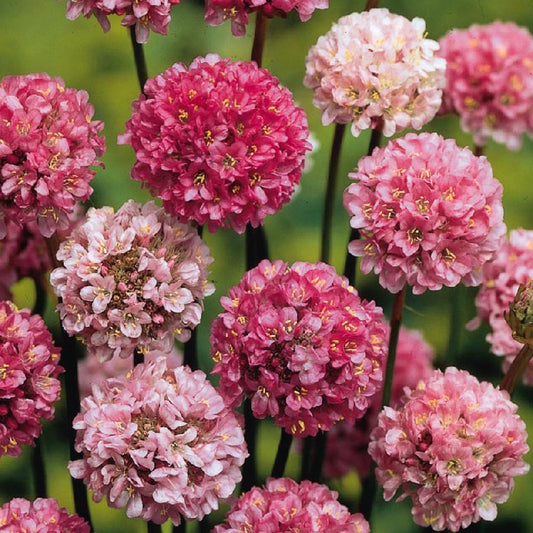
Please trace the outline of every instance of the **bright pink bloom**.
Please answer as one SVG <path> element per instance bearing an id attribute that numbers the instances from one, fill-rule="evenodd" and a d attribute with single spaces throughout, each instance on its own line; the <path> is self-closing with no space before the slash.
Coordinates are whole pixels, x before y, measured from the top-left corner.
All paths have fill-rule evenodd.
<path id="1" fill-rule="evenodd" d="M 361 159 L 355 172 L 349 176 L 357 182 L 348 187 L 344 194 L 344 205 L 351 217 L 351 226 L 361 230 L 362 239 L 350 242 L 349 250 L 352 255 L 363 257 L 361 268 L 365 274 L 374 269 L 382 286 L 395 294 L 406 284 L 411 286 L 414 294 L 422 294 L 426 289 L 438 290 L 443 286 L 455 286 L 462 281 L 467 286 L 478 285 L 481 281 L 481 268 L 501 246 L 506 229 L 503 221 L 502 186 L 493 176 L 491 166 L 485 157 L 475 157 L 468 148 L 459 148 L 453 139 L 445 139 L 434 133 L 410 134 L 392 141 L 383 148 L 376 148 L 371 155 Z"/>
<path id="2" fill-rule="evenodd" d="M 296 263 L 291 267 L 281 261 L 270 262 L 265 259 L 255 268 L 247 272 L 239 285 L 230 289 L 229 296 L 220 299 L 224 310 L 212 324 L 211 335 L 212 356 L 215 362 L 214 373 L 220 374 L 220 391 L 231 406 L 239 406 L 244 395 L 251 397 L 252 411 L 257 418 L 274 417 L 276 424 L 298 437 L 316 435 L 319 429 L 326 431 L 343 418 L 350 422 L 363 416 L 382 384 L 382 368 L 385 355 L 385 329 L 382 311 L 374 302 L 361 301 L 354 288 L 330 266 L 323 263 Z"/>
<path id="3" fill-rule="evenodd" d="M 213 260 L 196 230 L 167 215 L 152 202 L 142 205 L 129 200 L 115 214 L 112 208 L 89 209 L 85 221 L 74 230 L 68 240 L 61 244 L 57 256 L 64 266 L 53 270 L 50 280 L 61 301 L 58 307 L 64 328 L 71 335 L 82 335 L 91 351 L 102 361 L 117 355 L 129 358 L 137 348 L 143 351 L 160 350 L 167 352 L 172 349 L 175 335 L 181 342 L 189 339 L 191 330 L 200 322 L 203 298 L 215 290 L 207 280 L 207 267 Z"/>
<path id="4" fill-rule="evenodd" d="M 0 81 L 0 239 L 6 235 L 6 216 L 12 220 L 33 224 L 36 220 L 39 231 L 48 238 L 58 229 L 67 229 L 70 225 L 70 218 L 78 206 L 79 201 L 86 200 L 93 193 L 89 184 L 95 173 L 90 167 L 102 164 L 97 159 L 105 150 L 104 138 L 100 134 L 104 124 L 100 121 L 91 121 L 95 109 L 88 102 L 88 93 L 66 87 L 62 78 L 53 78 L 45 74 L 31 74 L 24 76 L 7 76 Z"/>
<path id="5" fill-rule="evenodd" d="M 381 8 L 344 16 L 311 48 L 307 56 L 304 84 L 314 91 L 313 104 L 322 111 L 322 123 L 326 125 L 334 122 L 342 124 L 351 123 L 351 133 L 357 137 L 362 130 L 375 127 L 382 122 L 384 135 L 389 136 L 406 128 L 419 129 L 433 118 L 441 105 L 442 89 L 444 85 L 445 61 L 435 55 L 439 43 L 425 38 L 425 21 L 417 17 L 412 21 Z"/>
<path id="6" fill-rule="evenodd" d="M 440 531 L 447 529 L 455 532 L 481 519 L 494 520 L 497 513 L 496 504 L 506 502 L 513 488 L 515 476 L 526 474 L 530 467 L 522 459 L 528 449 L 525 424 L 516 413 L 517 407 L 509 398 L 508 392 L 497 389 L 489 382 L 481 382 L 466 372 L 450 367 L 443 373 L 438 370 L 425 382 L 421 382 L 416 389 L 409 390 L 398 408 L 385 407 L 379 416 L 378 427 L 372 432 L 369 453 L 377 463 L 376 476 L 384 491 L 384 497 L 388 502 L 400 488 L 399 500 L 410 497 L 413 504 L 412 513 L 416 523 Z"/>
<path id="7" fill-rule="evenodd" d="M 526 28 L 517 27 L 513 22 L 504 23 L 497 21 L 485 26 L 474 25 L 465 30 L 453 30 L 440 40 L 441 50 L 439 54 L 447 60 L 446 85 L 443 95 L 442 113 L 457 112 L 460 117 L 463 130 L 472 133 L 476 144 L 484 147 L 490 137 L 514 150 L 520 149 L 521 135 L 526 132 L 533 136 L 533 37 Z"/>
<path id="8" fill-rule="evenodd" d="M 93 499 L 98 502 L 105 496 L 110 507 L 118 508 L 127 507 L 127 517 L 141 517 L 159 524 L 170 518 L 175 525 L 180 524 L 181 516 L 187 520 L 203 517 L 218 507 L 219 499 L 229 497 L 241 479 L 240 469 L 247 455 L 243 432 L 234 413 L 225 405 L 223 400 L 201 371 L 192 372 L 187 366 L 167 370 L 165 357 L 152 362 L 138 365 L 125 377 L 106 380 L 102 386 L 93 386 L 93 394 L 82 400 L 81 413 L 75 418 L 73 426 L 77 431 L 76 450 L 83 454 L 83 459 L 71 462 L 68 466 L 72 476 L 85 481 L 93 492 Z"/>
<path id="9" fill-rule="evenodd" d="M 241 496 L 227 514 L 224 524 L 215 526 L 212 533 L 261 532 L 297 532 L 364 533 L 370 533 L 369 525 L 361 513 L 351 514 L 347 508 L 338 502 L 338 493 L 321 484 L 305 481 L 298 483 L 288 478 L 269 478 L 264 488 L 255 487 Z"/>
<path id="10" fill-rule="evenodd" d="M 195 59 L 188 71 L 184 64 L 177 64 L 145 84 L 145 95 L 133 103 L 133 114 L 127 125 L 127 132 L 119 137 L 119 144 L 131 143 L 138 159 L 132 170 L 132 177 L 143 182 L 163 203 L 166 210 L 183 221 L 195 221 L 213 231 L 220 227 L 230 227 L 239 233 L 243 233 L 247 224 L 258 227 L 267 214 L 274 214 L 289 200 L 302 173 L 306 151 L 311 149 L 305 113 L 295 105 L 290 92 L 279 85 L 279 80 L 252 62 L 235 62 L 211 55 Z"/>
<path id="11" fill-rule="evenodd" d="M 53 403 L 59 399 L 60 387 L 58 376 L 63 370 L 59 365 L 59 349 L 53 345 L 52 337 L 40 315 L 32 315 L 28 309 L 19 310 L 12 302 L 0 302 L 0 456 L 5 455 L 18 456 L 21 452 L 21 445 L 27 444 L 32 445 L 42 432 L 41 419 L 50 420 L 54 417 Z"/>

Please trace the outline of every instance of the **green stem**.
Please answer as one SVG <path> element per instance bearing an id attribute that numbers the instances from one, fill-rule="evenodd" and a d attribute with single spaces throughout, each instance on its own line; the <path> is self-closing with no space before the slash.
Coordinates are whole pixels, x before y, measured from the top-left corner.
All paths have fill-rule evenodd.
<path id="1" fill-rule="evenodd" d="M 291 445 L 293 440 L 292 435 L 288 433 L 282 428 L 281 429 L 280 439 L 273 467 L 271 473 L 271 477 L 275 478 L 279 478 L 283 477 Z"/>
<path id="2" fill-rule="evenodd" d="M 144 86 L 148 78 L 147 69 L 143 46 L 142 44 L 136 41 L 135 32 L 135 27 L 130 25 L 130 35 L 133 51 L 135 64 L 139 83 L 141 92 L 144 93 Z"/>
<path id="3" fill-rule="evenodd" d="M 533 355 L 533 347 L 528 344 L 524 344 L 518 355 L 516 356 L 504 377 L 500 385 L 500 390 L 506 390 L 511 396 L 517 383 L 517 382 L 524 373 Z"/>
<path id="4" fill-rule="evenodd" d="M 264 16 L 262 8 L 256 12 L 256 17 L 254 37 L 252 48 L 251 56 L 251 60 L 256 62 L 259 67 L 262 67 L 262 62 L 266 32 L 268 24 L 268 18 Z"/>

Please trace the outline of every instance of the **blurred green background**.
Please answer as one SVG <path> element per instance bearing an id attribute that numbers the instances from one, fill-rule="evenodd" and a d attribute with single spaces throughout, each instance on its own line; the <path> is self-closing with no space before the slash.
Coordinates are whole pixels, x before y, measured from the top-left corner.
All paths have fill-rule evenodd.
<path id="1" fill-rule="evenodd" d="M 150 196 L 128 177 L 134 158 L 130 146 L 116 146 L 116 139 L 130 115 L 130 105 L 139 93 L 128 32 L 113 18 L 111 31 L 105 35 L 94 18 L 69 21 L 65 18 L 66 0 L 0 0 L 0 76 L 40 72 L 62 77 L 68 86 L 87 90 L 95 109 L 95 118 L 104 121 L 108 148 L 104 158 L 106 169 L 99 169 L 93 183 L 95 191 L 89 205 L 118 207 L 127 199 L 147 200 Z M 330 10 L 316 12 L 308 23 L 301 24 L 297 16 L 272 21 L 267 36 L 264 65 L 292 90 L 297 101 L 307 111 L 310 127 L 320 144 L 312 170 L 302 178 L 300 193 L 277 215 L 266 220 L 266 225 L 272 259 L 317 261 L 319 252 L 319 237 L 325 179 L 333 127 L 322 127 L 319 112 L 311 105 L 311 92 L 302 85 L 307 51 L 338 17 L 364 8 L 364 0 L 331 0 Z M 216 28 L 208 27 L 203 20 L 203 1 L 184 0 L 173 11 L 168 36 L 151 35 L 145 50 L 150 77 L 161 72 L 178 60 L 188 64 L 196 56 L 212 52 L 235 59 L 248 59 L 252 43 L 253 23 L 244 39 L 233 38 L 228 24 Z M 495 383 L 501 379 L 499 360 L 490 354 L 485 340 L 486 327 L 472 333 L 460 329 L 451 357 L 445 360 L 449 335 L 450 289 L 415 297 L 408 296 L 404 320 L 408 327 L 420 329 L 436 349 L 438 366 L 457 365 Z M 417 0 L 383 0 L 380 5 L 409 18 L 419 16 L 426 20 L 429 38 L 438 39 L 453 27 L 465 28 L 474 23 L 489 23 L 497 19 L 513 21 L 533 31 L 532 0 Z M 504 187 L 504 208 L 508 228 L 533 228 L 531 189 L 533 161 L 533 142 L 526 138 L 520 152 L 511 152 L 496 144 L 489 144 L 486 153 Z M 226 230 L 204 236 L 215 258 L 211 276 L 218 290 L 207 301 L 199 336 L 203 368 L 208 372 L 211 367 L 208 343 L 209 323 L 220 310 L 219 298 L 240 279 L 244 269 L 244 239 Z M 366 151 L 369 135 L 363 133 L 357 140 L 348 133 L 345 138 L 335 207 L 332 262 L 338 271 L 342 270 L 348 233 L 348 216 L 342 207 L 341 195 L 348 182 L 347 174 Z M 69 480 L 65 469 L 67 458 L 67 440 L 59 422 L 46 424 L 43 440 L 51 495 L 72 509 Z M 497 522 L 485 525 L 485 531 L 513 531 L 517 533 L 533 531 L 533 512 L 527 504 L 533 489 L 533 474 L 517 479 L 516 489 L 509 502 L 500 506 Z M 32 497 L 29 449 L 19 459 L 0 457 L 0 504 L 14 495 Z M 411 521 L 408 504 L 380 503 L 373 523 L 373 533 L 408 533 L 419 529 Z M 123 511 L 110 510 L 102 503 L 95 507 L 95 526 L 98 533 L 146 531 L 144 523 L 125 519 Z M 278 429 L 269 424 L 261 426 L 260 467 L 265 477 L 270 469 L 278 438 Z M 472 139 L 460 131 L 456 117 L 437 118 L 425 128 L 456 139 L 459 145 L 468 145 Z M 391 297 L 377 286 L 373 275 L 358 278 L 358 288 L 365 297 L 374 299 L 388 311 Z M 515 398 L 529 427 L 533 427 L 533 392 L 520 386 Z M 475 289 L 458 288 L 461 303 L 460 316 L 462 324 L 474 316 Z M 360 486 L 354 475 L 334 484 L 345 503 L 352 504 Z M 31 305 L 31 287 L 23 283 L 16 293 L 21 304 Z M 292 455 L 287 474 L 297 473 L 297 457 Z M 56 315 L 49 308 L 46 319 L 53 323 Z M 58 408 L 60 415 L 64 409 L 62 403 Z"/>

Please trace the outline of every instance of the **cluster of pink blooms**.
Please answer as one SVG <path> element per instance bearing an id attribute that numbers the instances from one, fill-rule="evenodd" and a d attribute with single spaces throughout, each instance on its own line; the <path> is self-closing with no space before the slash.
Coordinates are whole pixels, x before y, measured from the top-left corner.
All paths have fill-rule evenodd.
<path id="1" fill-rule="evenodd" d="M 329 479 L 343 476 L 354 469 L 361 478 L 367 477 L 370 471 L 371 460 L 367 450 L 371 432 L 376 425 L 379 412 L 381 408 L 382 395 L 378 394 L 374 397 L 370 407 L 365 416 L 354 424 L 343 422 L 338 423 L 329 431 L 323 469 L 324 476 Z M 434 350 L 425 340 L 419 331 L 401 328 L 398 341 L 391 393 L 391 407 L 397 406 L 404 392 L 404 387 L 415 388 L 420 381 L 429 378 L 433 370 L 433 364 Z"/>
<path id="2" fill-rule="evenodd" d="M 383 125 L 383 132 L 386 137 L 406 128 L 419 129 L 433 118 L 441 106 L 442 89 L 445 83 L 445 61 L 435 54 L 439 43 L 425 38 L 425 21 L 419 18 L 408 20 L 383 8 L 347 15 L 334 24 L 329 32 L 319 38 L 316 45 L 311 48 L 307 56 L 304 84 L 314 91 L 313 104 L 322 111 L 322 121 L 324 125 L 334 122 L 343 124 L 350 123 L 353 135 L 358 136 L 362 130 Z"/>
<path id="3" fill-rule="evenodd" d="M 101 360 L 106 360 L 115 355 L 128 358 L 136 351 L 161 350 L 167 352 L 172 349 L 175 335 L 181 342 L 189 339 L 191 330 L 201 321 L 203 298 L 213 292 L 214 288 L 207 280 L 207 267 L 213 260 L 196 230 L 167 215 L 151 201 L 144 205 L 129 201 L 115 213 L 108 207 L 89 209 L 85 219 L 60 246 L 57 257 L 64 265 L 51 273 L 51 282 L 61 301 L 58 306 L 64 329 L 70 334 L 83 336 L 90 350 Z"/>
<path id="4" fill-rule="evenodd" d="M 0 531 L 3 533 L 19 533 L 23 532 L 32 533 L 90 533 L 90 528 L 86 521 L 77 515 L 70 515 L 65 508 L 60 508 L 57 501 L 51 498 L 39 498 L 31 502 L 22 498 L 15 498 L 0 507 Z"/>
<path id="5" fill-rule="evenodd" d="M 115 14 L 123 17 L 122 26 L 135 26 L 135 35 L 137 43 L 145 43 L 148 39 L 150 30 L 163 35 L 167 34 L 170 18 L 170 11 L 173 5 L 179 4 L 181 0 L 67 0 L 67 18 L 72 21 L 81 15 L 88 18 L 93 14 L 106 33 L 111 27 L 107 16 Z"/>
<path id="6" fill-rule="evenodd" d="M 513 338 L 511 329 L 505 320 L 504 314 L 509 311 L 509 306 L 513 300 L 520 285 L 533 278 L 533 230 L 517 229 L 511 231 L 509 237 L 497 253 L 492 261 L 486 263 L 483 269 L 483 282 L 475 300 L 478 316 L 466 325 L 468 329 L 475 329 L 485 320 L 493 330 L 487 335 L 486 340 L 490 343 L 492 352 L 496 355 L 505 357 L 503 365 L 506 372 L 523 345 Z M 533 362 L 528 365 L 524 377 L 524 382 L 533 386 Z"/>
<path id="7" fill-rule="evenodd" d="M 162 199 L 166 210 L 184 221 L 195 221 L 201 225 L 207 223 L 211 232 L 222 226 L 232 228 L 241 234 L 248 223 L 255 227 L 261 224 L 266 215 L 275 213 L 289 200 L 301 176 L 306 152 L 312 148 L 307 139 L 309 134 L 305 112 L 295 105 L 290 90 L 280 87 L 278 79 L 252 62 L 234 62 L 214 55 L 196 58 L 188 70 L 184 64 L 176 64 L 160 75 L 145 84 L 145 93 L 133 105 L 133 112 L 125 133 L 119 137 L 119 144 L 131 143 L 138 159 L 132 170 L 132 177 L 150 188 L 153 194 Z"/>
<path id="8" fill-rule="evenodd" d="M 201 371 L 194 372 L 184 366 L 171 370 L 167 369 L 164 357 L 153 362 L 137 365 L 127 377 L 107 380 L 101 387 L 95 386 L 92 395 L 82 400 L 81 413 L 75 418 L 73 426 L 77 431 L 76 450 L 83 454 L 83 459 L 71 462 L 68 466 L 72 476 L 85 482 L 93 492 L 93 499 L 98 502 L 105 496 L 109 505 L 116 508 L 127 507 L 127 517 L 140 517 L 160 524 L 170 518 L 176 526 L 182 519 L 200 519 L 218 507 L 219 499 L 229 497 L 241 478 L 240 469 L 247 455 L 243 432 L 234 413 L 225 405 L 223 400 Z"/>
<path id="9" fill-rule="evenodd" d="M 80 201 L 86 200 L 93 191 L 89 184 L 95 173 L 91 166 L 102 164 L 96 159 L 105 151 L 104 137 L 99 135 L 103 127 L 102 121 L 91 121 L 95 109 L 88 102 L 87 92 L 66 88 L 62 78 L 53 78 L 45 74 L 30 74 L 23 76 L 7 76 L 0 83 L 0 238 L 4 238 L 7 232 L 6 217 L 24 223 L 37 221 L 38 230 L 48 238 L 58 229 L 67 229 L 70 224 L 70 217 L 77 208 Z"/>
<path id="10" fill-rule="evenodd" d="M 53 403 L 58 400 L 60 393 L 60 383 L 57 376 L 64 370 L 59 365 L 59 349 L 53 345 L 52 337 L 41 317 L 30 313 L 27 309 L 20 310 L 10 302 L 0 302 L 0 456 L 5 455 L 18 456 L 21 452 L 21 445 L 27 444 L 32 445 L 42 431 L 41 418 L 51 420 L 54 415 Z"/>
<path id="11" fill-rule="evenodd" d="M 498 389 L 488 382 L 481 382 L 466 372 L 450 367 L 445 372 L 435 371 L 433 376 L 413 390 L 409 390 L 397 410 L 386 406 L 379 417 L 378 426 L 372 433 L 368 451 L 377 464 L 376 474 L 378 482 L 383 486 L 385 500 L 389 500 L 401 489 L 400 500 L 410 497 L 413 503 L 412 513 L 416 524 L 429 526 L 438 531 L 448 529 L 455 532 L 481 519 L 494 520 L 497 513 L 496 504 L 507 500 L 514 485 L 514 476 L 526 474 L 530 467 L 521 459 L 528 450 L 525 424 L 516 413 L 518 407 L 510 401 L 508 393 Z"/>
<path id="12" fill-rule="evenodd" d="M 235 532 L 261 532 L 294 531 L 344 533 L 370 533 L 369 525 L 361 513 L 351 514 L 347 508 L 338 502 L 338 494 L 324 485 L 303 480 L 300 484 L 288 478 L 269 478 L 264 488 L 254 487 L 242 496 L 228 512 L 224 523 L 215 527 L 212 533 Z"/>
<path id="13" fill-rule="evenodd" d="M 462 129 L 473 134 L 475 143 L 483 147 L 490 137 L 514 150 L 520 147 L 522 134 L 526 132 L 533 135 L 533 37 L 526 28 L 521 28 L 510 22 L 504 23 L 498 21 L 485 26 L 474 25 L 466 30 L 453 30 L 440 40 L 441 50 L 439 54 L 447 60 L 446 85 L 443 95 L 442 113 L 456 112 L 460 116 Z"/>
<path id="14" fill-rule="evenodd" d="M 477 285 L 482 282 L 482 267 L 501 246 L 506 230 L 503 220 L 502 185 L 493 177 L 491 166 L 485 157 L 475 157 L 468 148 L 459 148 L 453 139 L 444 139 L 436 133 L 410 134 L 392 141 L 384 148 L 376 148 L 371 155 L 361 159 L 355 172 L 349 176 L 357 182 L 348 187 L 344 194 L 344 204 L 351 217 L 351 227 L 361 229 L 362 239 L 350 242 L 349 249 L 351 254 L 362 257 L 361 268 L 365 274 L 374 269 L 382 286 L 392 292 L 399 292 L 406 283 L 412 287 L 414 295 L 422 293 L 427 289 L 437 290 L 443 286 L 454 286 L 462 281 L 466 286 Z"/>
<path id="15" fill-rule="evenodd" d="M 274 417 L 276 424 L 297 437 L 316 435 L 319 429 L 326 431 L 342 418 L 352 423 L 363 416 L 382 385 L 386 330 L 381 309 L 372 302 L 361 301 L 355 289 L 330 266 L 323 263 L 296 263 L 291 267 L 281 261 L 271 262 L 264 260 L 255 268 L 247 272 L 237 287 L 230 288 L 229 296 L 220 299 L 224 310 L 212 324 L 211 335 L 212 354 L 215 364 L 213 372 L 220 374 L 220 391 L 231 406 L 240 405 L 243 395 L 251 397 L 251 409 L 257 418 Z"/>

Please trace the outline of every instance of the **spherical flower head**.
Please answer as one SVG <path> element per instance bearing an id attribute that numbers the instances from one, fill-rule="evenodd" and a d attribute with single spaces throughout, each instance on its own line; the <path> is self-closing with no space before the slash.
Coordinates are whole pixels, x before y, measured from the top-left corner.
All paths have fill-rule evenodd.
<path id="1" fill-rule="evenodd" d="M 356 137 L 364 130 L 382 125 L 384 135 L 389 136 L 406 128 L 419 129 L 434 117 L 441 105 L 442 89 L 445 82 L 445 61 L 436 55 L 438 42 L 425 38 L 425 21 L 417 17 L 411 21 L 401 16 L 393 14 L 386 9 L 381 8 L 343 16 L 310 50 L 306 59 L 306 74 L 303 83 L 313 90 L 313 104 L 322 111 L 322 123 L 326 125 L 335 122 L 341 124 L 351 124 L 351 132 Z"/>
<path id="2" fill-rule="evenodd" d="M 288 478 L 271 478 L 267 480 L 264 488 L 255 487 L 241 496 L 227 514 L 223 524 L 215 526 L 212 533 L 237 532 L 260 532 L 294 531 L 344 533 L 370 533 L 369 525 L 361 513 L 351 514 L 347 508 L 338 502 L 338 493 L 323 485 L 305 480 L 300 483 Z"/>
<path id="3" fill-rule="evenodd" d="M 168 352 L 172 349 L 175 337 L 185 342 L 201 319 L 203 298 L 215 290 L 207 280 L 207 267 L 213 260 L 196 230 L 167 215 L 152 202 L 141 204 L 129 201 L 115 213 L 112 208 L 89 209 L 85 219 L 60 246 L 56 258 L 64 264 L 51 273 L 51 283 L 61 300 L 58 306 L 63 326 L 70 335 L 79 335 L 85 340 L 90 350 L 102 361 L 114 356 L 129 357 L 137 350 L 142 352 L 157 350 Z"/>
<path id="4" fill-rule="evenodd" d="M 225 405 L 223 399 L 209 382 L 202 371 L 192 371 L 187 367 L 167 368 L 165 358 L 159 358 L 152 362 L 138 365 L 125 377 L 107 379 L 102 386 L 94 386 L 92 395 L 82 400 L 80 413 L 74 420 L 73 426 L 77 431 L 75 448 L 83 455 L 82 459 L 70 462 L 69 469 L 72 476 L 85 482 L 93 492 L 93 499 L 98 502 L 105 496 L 109 506 L 117 508 L 127 507 L 127 514 L 129 518 L 139 517 L 160 524 L 169 519 L 177 526 L 181 520 L 201 519 L 218 507 L 219 499 L 229 497 L 241 479 L 240 469 L 247 455 L 243 432 L 234 413 Z"/>
<path id="5" fill-rule="evenodd" d="M 61 78 L 53 78 L 45 74 L 31 74 L 23 76 L 7 76 L 0 81 L 0 163 L 0 239 L 7 235 L 6 216 L 12 220 L 30 224 L 36 221 L 40 232 L 47 238 L 59 229 L 67 229 L 70 225 L 70 219 L 79 202 L 88 199 L 93 190 L 89 184 L 95 173 L 91 167 L 102 164 L 96 159 L 104 154 L 105 146 L 104 138 L 100 134 L 104 124 L 100 121 L 91 121 L 95 110 L 88 102 L 88 94 L 84 91 L 67 88 Z"/>
<path id="6" fill-rule="evenodd" d="M 493 176 L 491 166 L 485 157 L 475 157 L 468 148 L 459 148 L 453 139 L 445 139 L 434 133 L 410 134 L 390 142 L 383 148 L 376 148 L 371 155 L 360 159 L 357 170 L 349 175 L 356 183 L 349 185 L 344 194 L 344 205 L 351 217 L 351 226 L 360 230 L 362 239 L 350 242 L 349 250 L 352 255 L 362 257 L 361 268 L 365 274 L 374 269 L 382 286 L 394 293 L 399 292 L 405 284 L 411 285 L 414 294 L 422 294 L 426 289 L 438 290 L 444 286 L 454 287 L 461 282 L 468 286 L 479 285 L 482 277 L 481 270 L 484 263 L 492 258 L 501 245 L 506 229 L 503 219 L 502 186 Z"/>
<path id="7" fill-rule="evenodd" d="M 194 59 L 189 70 L 182 64 L 176 64 L 160 75 L 145 84 L 145 93 L 133 105 L 133 114 L 126 126 L 127 132 L 119 137 L 119 143 L 131 144 L 136 153 L 137 160 L 132 170 L 132 177 L 150 188 L 153 195 L 162 199 L 165 209 L 183 221 L 195 221 L 213 231 L 220 227 L 230 227 L 242 234 L 247 224 L 258 227 L 267 214 L 276 213 L 290 198 L 301 176 L 307 151 L 311 149 L 306 117 L 302 109 L 295 106 L 291 93 L 279 85 L 279 80 L 254 63 L 221 59 L 215 55 Z"/>
<path id="8" fill-rule="evenodd" d="M 60 508 L 58 503 L 55 499 L 49 498 L 39 498 L 31 502 L 22 498 L 15 498 L 0 507 L 0 530 L 4 533 L 36 532 L 57 533 L 91 533 L 89 525 L 85 520 L 75 514 L 71 515 L 65 508 Z"/>
<path id="9" fill-rule="evenodd" d="M 220 299 L 224 310 L 212 324 L 211 333 L 212 354 L 215 364 L 213 372 L 220 375 L 220 391 L 231 406 L 240 405 L 243 395 L 251 398 L 251 405 L 254 416 L 261 419 L 270 416 L 287 432 L 299 437 L 316 435 L 319 429 L 326 431 L 343 418 L 350 422 L 364 415 L 382 384 L 382 371 L 386 348 L 382 310 L 372 302 L 362 301 L 346 279 L 337 275 L 333 267 L 322 263 L 296 263 L 291 267 L 281 261 L 270 262 L 265 259 L 255 268 L 247 272 L 239 284 L 229 290 L 229 296 Z"/>
<path id="10" fill-rule="evenodd" d="M 524 132 L 533 133 L 533 37 L 526 28 L 521 28 L 510 22 L 506 23 L 497 21 L 484 26 L 474 25 L 465 30 L 453 30 L 440 40 L 440 55 L 447 60 L 446 80 L 441 113 L 457 113 L 460 117 L 463 130 L 472 133 L 476 144 L 482 147 L 491 138 L 513 150 L 519 149 L 521 145 L 521 137 Z"/>
<path id="11" fill-rule="evenodd" d="M 481 519 L 494 520 L 497 513 L 496 504 L 507 500 L 514 485 L 514 476 L 526 474 L 530 467 L 522 459 L 528 450 L 525 424 L 516 413 L 518 407 L 510 400 L 507 392 L 498 389 L 488 382 L 480 382 L 467 372 L 450 367 L 443 373 L 438 370 L 425 382 L 421 382 L 416 389 L 409 390 L 398 408 L 385 407 L 379 416 L 378 427 L 372 432 L 369 453 L 377 464 L 376 476 L 384 491 L 384 498 L 388 501 L 400 490 L 399 500 L 410 497 L 413 504 L 412 512 L 415 522 L 422 526 L 429 526 L 438 531 L 448 529 L 455 532 Z"/>
<path id="12" fill-rule="evenodd" d="M 0 304 L 0 456 L 5 455 L 18 456 L 22 451 L 21 446 L 25 444 L 34 445 L 42 430 L 41 419 L 50 420 L 54 417 L 53 403 L 59 399 L 60 387 L 58 376 L 63 370 L 59 365 L 59 349 L 53 345 L 52 337 L 40 315 L 32 315 L 28 309 L 19 310 L 13 303 L 3 300 Z"/>

